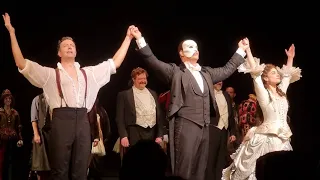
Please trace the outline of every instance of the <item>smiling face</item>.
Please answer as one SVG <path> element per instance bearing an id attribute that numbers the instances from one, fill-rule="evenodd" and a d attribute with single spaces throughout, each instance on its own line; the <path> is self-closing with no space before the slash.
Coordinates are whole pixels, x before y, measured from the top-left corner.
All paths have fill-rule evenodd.
<path id="1" fill-rule="evenodd" d="M 139 68 L 136 68 L 132 71 L 131 76 L 133 83 L 134 86 L 138 89 L 143 90 L 146 86 L 148 82 L 147 79 L 148 75 L 147 71 L 142 68 L 138 67 Z"/>
<path id="2" fill-rule="evenodd" d="M 145 88 L 147 84 L 147 77 L 146 73 L 141 73 L 143 74 L 137 75 L 134 79 L 133 77 L 134 86 L 139 89 L 141 90 Z"/>
<path id="3" fill-rule="evenodd" d="M 11 96 L 8 96 L 4 98 L 4 105 L 10 107 L 11 105 L 12 100 Z"/>
<path id="4" fill-rule="evenodd" d="M 281 82 L 281 77 L 276 68 L 274 65 L 266 65 L 266 66 L 263 72 L 262 77 L 264 84 L 268 86 L 275 86 Z"/>

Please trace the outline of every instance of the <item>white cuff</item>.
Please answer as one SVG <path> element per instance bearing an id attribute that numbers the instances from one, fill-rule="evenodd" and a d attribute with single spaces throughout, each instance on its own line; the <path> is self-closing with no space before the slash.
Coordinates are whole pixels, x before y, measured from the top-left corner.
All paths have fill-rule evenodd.
<path id="1" fill-rule="evenodd" d="M 246 55 L 246 53 L 242 50 L 244 49 L 238 48 L 236 52 L 237 53 L 243 57 L 243 59 Z"/>
<path id="2" fill-rule="evenodd" d="M 116 72 L 116 68 L 114 62 L 114 60 L 110 58 L 110 60 L 109 58 L 107 62 L 109 62 L 110 66 L 110 74 L 115 74 Z"/>
<path id="3" fill-rule="evenodd" d="M 146 46 L 147 45 L 145 40 L 144 37 L 140 37 L 142 38 L 136 40 L 137 45 L 139 48 L 140 49 Z"/>

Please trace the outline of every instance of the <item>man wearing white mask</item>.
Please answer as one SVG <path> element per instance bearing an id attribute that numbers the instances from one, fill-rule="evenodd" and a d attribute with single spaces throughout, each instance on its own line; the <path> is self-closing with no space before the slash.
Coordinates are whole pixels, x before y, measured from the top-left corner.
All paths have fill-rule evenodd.
<path id="1" fill-rule="evenodd" d="M 202 67 L 198 64 L 199 54 L 197 43 L 192 40 L 185 40 L 178 46 L 178 50 L 182 63 L 178 66 L 172 63 L 165 63 L 157 59 L 136 26 L 130 30 L 135 39 L 139 48 L 138 52 L 141 54 L 145 62 L 155 71 L 158 78 L 162 80 L 171 87 L 171 101 L 168 109 L 169 125 L 169 136 L 171 163 L 173 174 L 187 180 L 205 180 L 205 172 L 207 164 L 209 139 L 209 130 L 210 116 L 217 116 L 219 112 L 215 103 L 214 91 L 212 85 L 227 78 L 234 73 L 239 65 L 244 62 L 245 51 L 248 46 L 241 40 L 238 44 L 239 48 L 226 65 L 220 68 Z M 218 122 L 211 122 L 217 125 Z"/>

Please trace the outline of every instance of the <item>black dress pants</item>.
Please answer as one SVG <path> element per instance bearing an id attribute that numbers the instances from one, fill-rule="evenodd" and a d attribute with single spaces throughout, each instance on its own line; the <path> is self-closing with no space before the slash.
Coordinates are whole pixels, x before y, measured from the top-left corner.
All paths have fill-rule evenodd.
<path id="1" fill-rule="evenodd" d="M 52 117 L 50 137 L 49 144 L 49 155 L 51 171 L 50 179 L 53 180 L 86 180 L 87 176 L 88 162 L 91 151 L 91 142 L 90 127 L 87 115 L 87 108 L 77 108 L 63 107 L 53 109 L 53 113 Z"/>
<path id="2" fill-rule="evenodd" d="M 205 172 L 207 164 L 208 157 L 209 143 L 209 128 L 207 125 L 203 126 L 199 126 L 199 125 L 191 121 L 181 117 L 175 118 L 174 137 L 174 146 L 175 154 L 174 152 L 175 159 L 174 172 L 174 176 L 178 176 L 186 180 L 205 180 Z"/>

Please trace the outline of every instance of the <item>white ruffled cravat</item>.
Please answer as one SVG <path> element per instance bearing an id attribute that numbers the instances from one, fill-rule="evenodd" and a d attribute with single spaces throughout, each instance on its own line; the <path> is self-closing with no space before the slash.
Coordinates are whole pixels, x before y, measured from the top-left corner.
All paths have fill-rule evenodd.
<path id="1" fill-rule="evenodd" d="M 197 63 L 195 66 L 193 65 L 189 62 L 185 62 L 186 65 L 189 70 L 196 71 L 201 71 L 201 66 Z"/>

